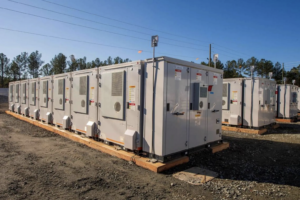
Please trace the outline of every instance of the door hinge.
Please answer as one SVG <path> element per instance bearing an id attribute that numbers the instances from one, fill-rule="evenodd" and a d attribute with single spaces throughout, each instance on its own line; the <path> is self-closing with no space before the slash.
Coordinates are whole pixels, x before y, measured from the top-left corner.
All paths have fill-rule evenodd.
<path id="1" fill-rule="evenodd" d="M 185 144 L 186 148 L 188 145 L 188 141 L 186 141 Z"/>
<path id="2" fill-rule="evenodd" d="M 51 84 L 52 83 L 55 81 L 51 80 Z"/>
<path id="3" fill-rule="evenodd" d="M 70 81 L 74 81 L 73 80 L 72 76 L 71 78 L 69 78 Z"/>
<path id="4" fill-rule="evenodd" d="M 101 87 L 101 83 L 99 83 L 99 87 Z"/>
<path id="5" fill-rule="evenodd" d="M 206 72 L 206 76 L 208 76 L 208 72 Z"/>
<path id="6" fill-rule="evenodd" d="M 187 73 L 189 73 L 189 68 L 187 68 Z"/>
<path id="7" fill-rule="evenodd" d="M 208 103 L 208 109 L 210 109 L 210 103 Z"/>
<path id="8" fill-rule="evenodd" d="M 141 74 L 141 70 L 139 68 L 138 72 L 139 76 Z"/>

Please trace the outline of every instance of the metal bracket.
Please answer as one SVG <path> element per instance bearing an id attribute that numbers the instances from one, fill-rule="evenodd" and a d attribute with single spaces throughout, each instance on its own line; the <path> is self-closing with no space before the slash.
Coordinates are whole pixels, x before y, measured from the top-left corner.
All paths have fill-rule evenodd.
<path id="1" fill-rule="evenodd" d="M 206 76 L 208 76 L 208 72 L 206 72 Z"/>

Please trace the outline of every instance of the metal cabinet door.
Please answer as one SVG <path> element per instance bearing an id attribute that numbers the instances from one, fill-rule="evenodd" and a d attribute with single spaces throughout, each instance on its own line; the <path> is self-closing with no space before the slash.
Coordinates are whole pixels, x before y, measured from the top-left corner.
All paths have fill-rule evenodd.
<path id="1" fill-rule="evenodd" d="M 20 89 L 19 84 L 16 84 L 15 87 L 15 103 L 19 103 L 19 99 Z"/>
<path id="2" fill-rule="evenodd" d="M 22 94 L 22 104 L 26 104 L 26 83 L 23 83 L 21 87 L 23 88 L 21 88 Z"/>
<path id="3" fill-rule="evenodd" d="M 12 102 L 13 102 L 13 90 L 14 88 L 13 87 L 15 86 L 11 85 L 9 87 L 9 101 Z"/>
<path id="4" fill-rule="evenodd" d="M 59 79 L 54 79 L 53 97 L 54 103 L 54 109 L 60 110 L 64 110 L 65 102 L 66 104 L 65 95 L 65 78 L 57 78 Z"/>
<path id="5" fill-rule="evenodd" d="M 194 99 L 194 95 L 199 95 L 199 98 L 195 97 L 200 100 L 199 101 L 197 108 L 190 110 L 189 116 L 189 120 L 188 143 L 188 148 L 192 148 L 203 145 L 205 143 L 207 132 L 207 93 L 208 77 L 206 71 L 201 70 L 192 68 L 190 71 L 190 83 L 191 81 L 190 88 L 190 103 Z M 195 92 L 195 84 L 193 83 L 199 83 L 199 92 Z"/>
<path id="6" fill-rule="evenodd" d="M 42 80 L 44 81 L 40 81 L 41 86 L 40 87 L 40 104 L 41 102 L 40 106 L 43 107 L 47 108 L 48 106 L 48 80 Z"/>
<path id="7" fill-rule="evenodd" d="M 72 94 L 73 108 L 74 112 L 82 113 L 84 114 L 88 114 L 88 99 L 89 93 L 88 95 L 89 81 L 89 75 L 85 75 L 78 75 L 73 77 L 73 85 Z"/>
<path id="8" fill-rule="evenodd" d="M 189 92 L 188 83 L 189 79 L 188 75 L 188 69 L 189 68 L 169 63 L 168 62 L 167 84 L 166 96 L 167 108 L 166 116 L 165 141 L 165 153 L 166 155 L 178 152 L 185 150 L 188 146 L 187 135 L 187 122 L 189 111 L 189 107 L 188 90 Z"/>
<path id="9" fill-rule="evenodd" d="M 30 83 L 30 95 L 31 93 L 30 98 L 30 105 L 35 106 L 36 104 L 36 83 L 38 82 L 34 82 Z"/>
<path id="10" fill-rule="evenodd" d="M 218 73 L 210 72 L 208 72 L 209 83 L 208 90 L 208 133 L 206 142 L 209 143 L 220 139 L 221 129 L 222 108 L 222 94 L 223 84 L 222 75 Z"/>

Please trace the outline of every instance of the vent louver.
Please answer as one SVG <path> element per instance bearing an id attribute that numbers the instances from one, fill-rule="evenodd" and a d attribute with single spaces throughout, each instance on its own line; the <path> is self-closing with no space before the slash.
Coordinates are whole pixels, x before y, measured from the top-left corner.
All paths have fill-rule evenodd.
<path id="1" fill-rule="evenodd" d="M 87 77 L 85 76 L 81 77 L 80 78 L 80 89 L 79 94 L 82 95 L 87 95 Z"/>
<path id="2" fill-rule="evenodd" d="M 112 73 L 112 85 L 111 96 L 122 96 L 123 94 L 122 90 L 123 86 L 123 72 L 115 72 L 117 73 Z"/>
<path id="3" fill-rule="evenodd" d="M 63 93 L 63 79 L 59 79 L 61 80 L 58 80 L 58 95 L 62 95 Z"/>

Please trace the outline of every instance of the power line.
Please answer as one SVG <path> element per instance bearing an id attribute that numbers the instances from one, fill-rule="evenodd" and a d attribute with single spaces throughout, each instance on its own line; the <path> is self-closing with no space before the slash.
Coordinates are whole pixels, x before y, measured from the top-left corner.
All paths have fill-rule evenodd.
<path id="1" fill-rule="evenodd" d="M 138 51 L 142 49 L 134 49 L 125 47 L 121 47 L 117 46 L 104 44 L 91 42 L 78 40 L 66 38 L 49 35 L 42 34 L 30 32 L 18 30 L 10 29 L 2 27 L 0 27 L 0 29 L 8 31 L 23 33 L 28 34 L 45 37 L 53 38 L 57 39 L 66 40 L 70 41 L 83 43 L 90 44 L 94 45 L 103 46 L 114 48 L 125 49 L 127 50 Z M 164 55 L 170 55 L 174 56 L 190 58 L 195 59 L 195 57 L 179 55 L 172 54 L 160 52 L 157 52 Z M 142 50 L 144 52 L 153 54 L 152 53 L 154 52 L 150 51 L 146 51 Z"/>
<path id="2" fill-rule="evenodd" d="M 91 22 L 99 24 L 116 28 L 129 31 L 134 32 L 141 34 L 148 35 L 146 36 L 150 36 L 152 35 L 144 32 L 136 31 L 134 30 L 121 27 L 108 24 L 97 21 L 92 20 L 71 15 L 64 13 L 59 12 L 52 10 L 28 4 L 19 2 L 12 0 L 7 0 L 13 3 L 15 3 L 23 5 L 34 8 L 47 11 L 50 12 L 62 15 L 75 18 L 82 20 Z M 205 45 L 200 45 L 192 43 L 179 40 L 167 38 L 168 37 L 159 37 L 166 40 L 169 40 L 184 43 L 192 45 L 203 46 Z"/>
<path id="3" fill-rule="evenodd" d="M 223 46 L 213 43 L 215 45 L 229 50 L 239 53 L 244 54 L 244 55 L 252 57 L 252 56 L 249 55 L 241 52 L 239 52 L 235 50 L 233 50 L 229 48 Z"/>
<path id="4" fill-rule="evenodd" d="M 109 33 L 133 38 L 146 41 L 149 42 L 149 40 L 147 39 L 142 38 L 134 36 L 132 36 L 124 34 L 113 32 L 91 27 L 78 24 L 67 22 L 60 20 L 55 19 L 41 16 L 33 14 L 27 13 L 20 11 L 15 10 L 7 8 L 0 7 L 0 9 L 8 10 L 9 11 L 19 13 L 36 17 L 49 20 L 54 21 L 71 25 L 76 26 L 82 27 L 84 28 L 91 29 L 103 32 L 105 32 Z M 186 47 L 184 46 L 171 44 L 163 42 L 160 42 L 160 43 L 168 45 L 173 46 L 190 49 L 198 50 L 203 51 L 207 51 L 205 50 L 196 48 Z"/>
<path id="5" fill-rule="evenodd" d="M 211 48 L 221 51 L 226 52 L 230 54 L 233 54 L 237 56 L 242 57 L 241 55 L 227 51 L 214 47 Z"/>
<path id="6" fill-rule="evenodd" d="M 108 17 L 94 13 L 89 12 L 75 8 L 67 6 L 60 4 L 45 0 L 40 0 L 47 3 L 55 5 L 66 8 L 74 10 L 88 14 L 96 16 L 107 19 L 118 22 L 133 26 L 150 30 L 167 34 L 182 38 L 185 38 L 190 40 L 202 42 L 209 43 L 209 42 L 199 40 L 192 38 L 191 38 L 184 36 L 171 33 L 158 30 L 150 28 L 143 26 L 138 25 L 116 19 Z"/>

